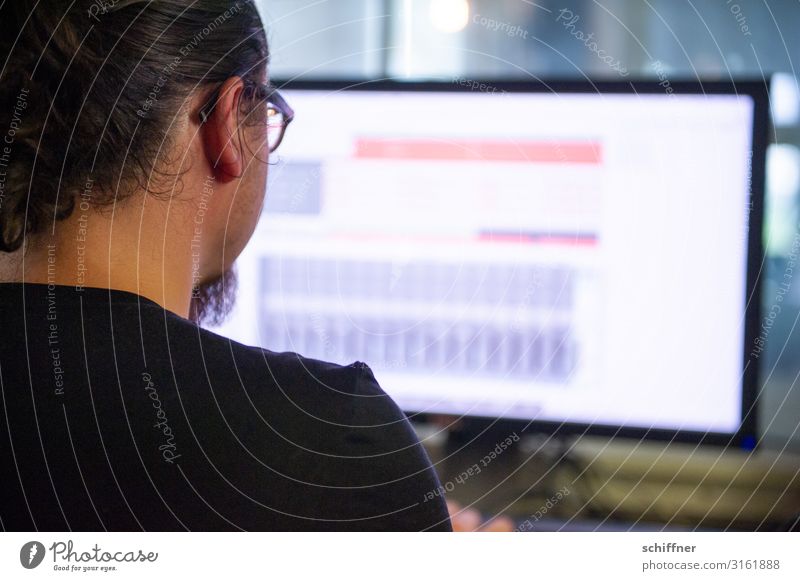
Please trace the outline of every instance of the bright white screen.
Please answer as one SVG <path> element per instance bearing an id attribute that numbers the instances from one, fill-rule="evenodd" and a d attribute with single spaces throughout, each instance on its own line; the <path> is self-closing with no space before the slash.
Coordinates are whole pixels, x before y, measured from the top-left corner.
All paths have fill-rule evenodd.
<path id="1" fill-rule="evenodd" d="M 239 261 L 240 295 L 236 314 L 222 332 L 248 343 L 341 363 L 367 361 L 384 389 L 406 410 L 641 427 L 734 432 L 740 422 L 749 187 L 753 103 L 749 97 L 726 96 L 428 93 L 285 91 L 297 115 L 277 155 L 273 155 L 265 213 L 252 242 Z"/>

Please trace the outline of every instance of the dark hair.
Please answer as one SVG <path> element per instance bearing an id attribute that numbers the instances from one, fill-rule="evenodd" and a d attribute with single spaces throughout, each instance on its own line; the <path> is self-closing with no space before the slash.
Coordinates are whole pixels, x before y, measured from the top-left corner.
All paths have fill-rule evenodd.
<path id="1" fill-rule="evenodd" d="M 26 235 L 38 233 L 55 220 L 69 216 L 79 200 L 101 205 L 123 198 L 140 187 L 154 193 L 152 173 L 157 172 L 156 160 L 170 149 L 169 131 L 177 113 L 197 89 L 210 91 L 235 74 L 252 84 L 262 82 L 269 56 L 265 32 L 253 0 L 15 0 L 0 3 L 0 182 L 0 250 L 10 252 L 20 248 Z"/>

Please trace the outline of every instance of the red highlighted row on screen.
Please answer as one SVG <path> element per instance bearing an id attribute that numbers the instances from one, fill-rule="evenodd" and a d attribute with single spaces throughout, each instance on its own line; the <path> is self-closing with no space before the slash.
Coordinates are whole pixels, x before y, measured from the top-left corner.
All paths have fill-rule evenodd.
<path id="1" fill-rule="evenodd" d="M 382 159 L 473 161 L 544 163 L 597 164 L 602 163 L 602 149 L 600 143 L 580 141 L 525 141 L 503 140 L 442 140 L 420 139 L 358 138 L 356 142 L 356 157 L 364 159 Z"/>

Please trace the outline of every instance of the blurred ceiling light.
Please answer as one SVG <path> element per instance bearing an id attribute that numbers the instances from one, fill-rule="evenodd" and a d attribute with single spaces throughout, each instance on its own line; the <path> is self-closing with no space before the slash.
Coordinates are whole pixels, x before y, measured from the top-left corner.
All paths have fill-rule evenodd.
<path id="1" fill-rule="evenodd" d="M 470 8 L 468 0 L 431 0 L 430 7 L 430 18 L 433 25 L 437 30 L 446 33 L 454 33 L 462 30 L 468 25 Z"/>
<path id="2" fill-rule="evenodd" d="M 798 89 L 798 82 L 794 76 L 784 73 L 777 73 L 773 75 L 770 92 L 770 97 L 773 121 L 776 126 L 786 126 L 796 124 L 800 118 L 800 92 Z"/>
<path id="3" fill-rule="evenodd" d="M 794 200 L 795 196 L 800 188 L 800 150 L 792 144 L 773 144 L 768 148 L 767 167 L 767 187 L 770 198 L 774 201 L 780 199 Z"/>

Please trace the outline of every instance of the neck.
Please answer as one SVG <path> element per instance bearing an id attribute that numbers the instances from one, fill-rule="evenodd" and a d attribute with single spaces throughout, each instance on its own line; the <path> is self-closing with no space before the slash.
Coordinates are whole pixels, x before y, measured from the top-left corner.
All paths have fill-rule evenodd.
<path id="1" fill-rule="evenodd" d="M 23 249 L 0 257 L 0 279 L 4 282 L 21 282 L 62 285 L 80 288 L 93 287 L 127 291 L 140 295 L 183 317 L 188 317 L 193 283 L 191 236 L 179 222 L 180 216 L 174 213 L 172 220 L 166 204 L 160 203 L 147 196 L 139 196 L 135 209 L 130 200 L 113 208 L 96 209 L 77 206 L 71 216 L 29 239 Z"/>

